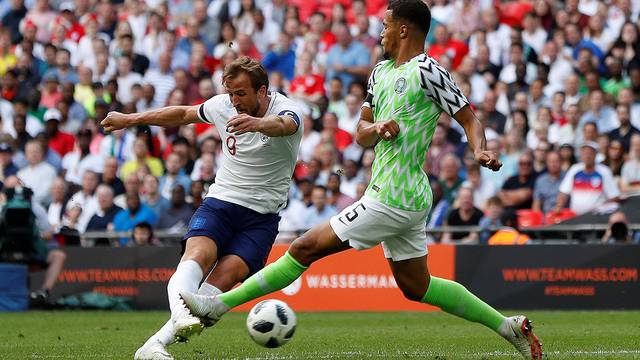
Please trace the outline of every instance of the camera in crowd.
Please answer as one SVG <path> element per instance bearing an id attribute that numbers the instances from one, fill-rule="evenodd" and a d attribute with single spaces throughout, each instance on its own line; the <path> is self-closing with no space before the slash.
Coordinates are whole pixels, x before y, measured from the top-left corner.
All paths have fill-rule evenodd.
<path id="1" fill-rule="evenodd" d="M 13 188 L 5 188 L 3 191 L 6 201 L 0 212 L 0 262 L 16 262 L 27 263 L 33 261 L 36 252 L 36 245 L 38 238 L 38 232 L 32 206 L 31 200 L 33 193 L 31 189 L 23 187 L 17 187 Z"/>

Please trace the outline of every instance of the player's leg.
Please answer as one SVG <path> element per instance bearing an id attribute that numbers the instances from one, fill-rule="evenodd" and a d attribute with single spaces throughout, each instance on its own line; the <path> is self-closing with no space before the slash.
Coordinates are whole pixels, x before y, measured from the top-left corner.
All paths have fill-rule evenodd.
<path id="1" fill-rule="evenodd" d="M 208 273 L 217 258 L 217 246 L 213 239 L 205 236 L 195 236 L 188 238 L 184 246 L 184 252 L 175 272 L 170 279 L 167 286 L 168 297 L 172 320 L 177 338 L 187 338 L 202 331 L 203 326 L 198 318 L 192 315 L 186 307 L 179 294 L 185 291 L 192 292 L 196 292 L 203 278 L 204 274 Z"/>
<path id="2" fill-rule="evenodd" d="M 256 298 L 284 288 L 297 279 L 308 267 L 312 263 L 326 256 L 351 248 L 364 249 L 377 245 L 380 241 L 372 239 L 371 233 L 383 238 L 393 232 L 384 224 L 388 215 L 385 209 L 377 202 L 367 198 L 363 198 L 345 209 L 329 221 L 314 227 L 292 243 L 288 250 L 282 257 L 250 277 L 240 286 L 230 291 L 213 298 L 209 298 L 190 294 L 183 294 L 183 298 L 192 312 L 197 315 L 218 318 L 232 308 Z"/>
<path id="3" fill-rule="evenodd" d="M 471 293 L 463 286 L 456 282 L 436 277 L 430 275 L 427 266 L 427 255 L 421 257 L 398 261 L 388 260 L 394 276 L 399 287 L 407 299 L 414 301 L 426 303 L 439 307 L 444 311 L 471 321 L 480 323 L 497 332 L 506 318 L 497 311 Z"/>
<path id="4" fill-rule="evenodd" d="M 328 221 L 316 226 L 292 243 L 286 253 L 280 258 L 262 269 L 249 278 L 236 288 L 213 298 L 184 293 L 182 295 L 189 309 L 196 315 L 217 319 L 232 308 L 264 295 L 283 289 L 297 279 L 307 269 L 309 265 L 325 256 L 345 250 L 350 248 L 348 244 L 341 241 L 336 235 Z"/>
<path id="5" fill-rule="evenodd" d="M 532 332 L 529 321 L 523 316 L 505 317 L 489 305 L 470 292 L 462 285 L 454 281 L 440 278 L 430 275 L 427 264 L 427 254 L 417 257 L 411 256 L 415 249 L 424 243 L 422 238 L 424 231 L 420 230 L 412 235 L 402 236 L 396 241 L 388 241 L 383 244 L 393 274 L 397 284 L 407 299 L 425 303 L 439 307 L 444 311 L 470 321 L 482 324 L 496 332 L 512 343 L 524 357 L 531 359 L 539 359 L 542 355 L 541 346 L 537 337 Z"/>
<path id="6" fill-rule="evenodd" d="M 206 280 L 201 285 L 198 291 L 200 295 L 214 296 L 229 290 L 248 276 L 249 272 L 249 268 L 244 261 L 235 255 L 228 255 L 220 258 Z M 136 353 L 136 359 L 172 359 L 171 355 L 166 351 L 165 347 L 172 344 L 176 341 L 175 336 L 175 332 L 172 321 L 168 320 L 161 329 L 148 339 L 145 343 Z"/>

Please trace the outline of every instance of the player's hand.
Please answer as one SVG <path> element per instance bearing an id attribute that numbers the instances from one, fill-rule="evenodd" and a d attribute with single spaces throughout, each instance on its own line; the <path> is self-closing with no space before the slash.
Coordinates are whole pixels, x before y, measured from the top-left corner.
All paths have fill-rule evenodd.
<path id="1" fill-rule="evenodd" d="M 227 124 L 227 131 L 234 134 L 239 135 L 249 132 L 259 132 L 261 124 L 262 119 L 260 118 L 253 117 L 247 114 L 239 114 L 230 118 Z"/>
<path id="2" fill-rule="evenodd" d="M 388 141 L 395 139 L 400 132 L 400 128 L 398 124 L 395 120 L 391 119 L 386 121 L 376 123 L 375 128 L 377 135 L 382 139 Z"/>
<path id="3" fill-rule="evenodd" d="M 480 165 L 490 169 L 494 171 L 498 171 L 501 167 L 502 163 L 499 159 L 497 152 L 485 150 L 475 154 L 475 159 Z"/>
<path id="4" fill-rule="evenodd" d="M 106 132 L 111 132 L 117 130 L 124 129 L 130 126 L 129 115 L 121 113 L 112 111 L 108 113 L 104 120 L 102 120 L 100 124 Z"/>

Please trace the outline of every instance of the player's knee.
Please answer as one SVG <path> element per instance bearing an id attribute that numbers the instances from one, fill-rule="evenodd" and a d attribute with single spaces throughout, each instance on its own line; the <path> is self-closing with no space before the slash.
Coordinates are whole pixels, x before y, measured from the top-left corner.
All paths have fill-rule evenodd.
<path id="1" fill-rule="evenodd" d="M 204 269 L 210 268 L 216 260 L 216 248 L 214 243 L 210 239 L 204 238 L 190 238 L 187 242 L 186 248 L 181 261 L 192 260 L 197 262 Z"/>
<path id="2" fill-rule="evenodd" d="M 288 251 L 297 261 L 304 265 L 309 265 L 318 259 L 316 254 L 318 243 L 317 239 L 315 237 L 303 236 L 296 239 L 291 245 Z"/>
<path id="3" fill-rule="evenodd" d="M 413 301 L 420 302 L 423 298 L 425 294 L 425 292 L 423 292 L 416 288 L 412 288 L 406 287 L 405 288 L 401 288 L 401 290 L 405 298 L 411 301 Z"/>
<path id="4" fill-rule="evenodd" d="M 427 287 L 425 284 L 417 283 L 409 279 L 397 281 L 398 286 L 402 292 L 405 298 L 412 301 L 421 301 L 426 293 Z"/>

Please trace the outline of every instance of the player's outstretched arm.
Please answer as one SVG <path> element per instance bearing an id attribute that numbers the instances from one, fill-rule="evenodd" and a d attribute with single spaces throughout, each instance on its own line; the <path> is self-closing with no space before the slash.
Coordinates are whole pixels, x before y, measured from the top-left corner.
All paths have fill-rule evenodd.
<path id="1" fill-rule="evenodd" d="M 260 132 L 270 137 L 280 137 L 293 135 L 298 130 L 299 124 L 292 116 L 298 116 L 291 112 L 294 115 L 287 115 L 285 111 L 285 114 L 279 115 L 269 115 L 262 118 L 253 117 L 247 114 L 239 114 L 230 118 L 227 124 L 227 130 L 231 133 L 239 135 L 249 132 Z"/>
<path id="2" fill-rule="evenodd" d="M 475 159 L 480 165 L 488 168 L 494 171 L 498 171 L 501 168 L 502 164 L 499 158 L 499 154 L 495 152 L 486 150 L 486 140 L 484 132 L 484 128 L 471 109 L 469 105 L 466 105 L 455 113 L 453 117 L 464 129 L 470 146 L 474 153 Z"/>
<path id="3" fill-rule="evenodd" d="M 388 140 L 386 141 L 393 140 L 399 134 L 400 130 L 399 126 L 395 120 L 391 120 L 375 123 L 374 124 L 373 113 L 370 107 L 364 106 L 361 109 L 361 114 L 356 133 L 356 142 L 363 147 L 372 147 L 377 143 L 379 139 Z"/>
<path id="4" fill-rule="evenodd" d="M 108 132 L 140 125 L 155 125 L 165 127 L 175 127 L 193 123 L 200 122 L 197 113 L 198 106 L 171 106 L 139 113 L 129 114 L 125 114 L 117 112 L 109 112 L 106 118 L 101 122 L 101 126 Z"/>

